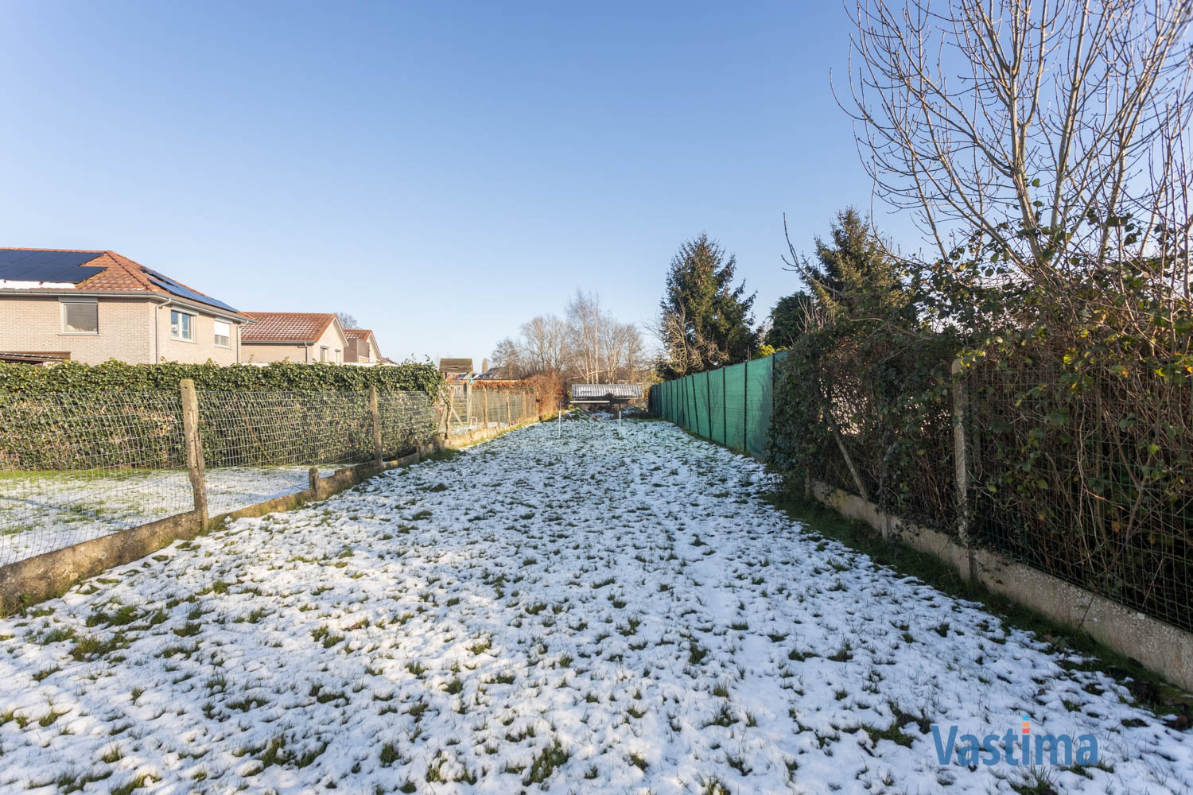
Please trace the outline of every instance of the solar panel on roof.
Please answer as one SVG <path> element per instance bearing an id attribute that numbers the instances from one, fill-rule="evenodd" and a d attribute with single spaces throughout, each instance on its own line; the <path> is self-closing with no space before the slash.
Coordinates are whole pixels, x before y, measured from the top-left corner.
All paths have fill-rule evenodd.
<path id="1" fill-rule="evenodd" d="M 229 305 L 205 295 L 200 294 L 149 268 L 142 268 L 149 275 L 150 281 L 175 296 L 189 299 L 204 304 L 234 312 L 239 312 Z"/>
<path id="2" fill-rule="evenodd" d="M 99 257 L 102 253 L 92 252 L 2 250 L 0 254 L 0 280 L 13 281 L 69 283 L 78 284 L 103 271 L 103 267 L 79 267 L 83 264 Z"/>

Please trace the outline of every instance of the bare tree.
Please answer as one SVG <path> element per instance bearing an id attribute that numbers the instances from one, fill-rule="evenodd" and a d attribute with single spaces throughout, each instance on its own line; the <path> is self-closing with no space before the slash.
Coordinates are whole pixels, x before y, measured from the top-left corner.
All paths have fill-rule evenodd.
<path id="1" fill-rule="evenodd" d="M 1046 286 L 1080 268 L 1112 268 L 1127 259 L 1153 255 L 1166 236 L 1178 235 L 1181 262 L 1166 263 L 1172 287 L 1186 294 L 1189 276 L 1188 154 L 1183 143 L 1192 107 L 1190 91 L 1193 68 L 1188 39 L 1193 3 L 1186 0 L 846 0 L 857 32 L 852 39 L 850 98 L 843 103 L 857 122 L 860 156 L 882 196 L 897 207 L 910 208 L 943 259 L 948 259 L 961 235 L 977 232 L 1021 276 Z"/>
<path id="2" fill-rule="evenodd" d="M 705 363 L 712 361 L 727 361 L 727 354 L 716 341 L 705 336 L 699 328 L 687 321 L 686 307 L 679 305 L 672 311 L 661 315 L 659 320 L 652 330 L 663 350 L 667 352 L 667 359 L 659 365 L 664 366 L 676 377 L 700 372 L 706 369 Z"/>
<path id="3" fill-rule="evenodd" d="M 565 314 L 569 330 L 571 363 L 577 377 L 585 383 L 599 383 L 603 371 L 601 357 L 601 329 L 603 316 L 598 295 L 578 290 L 566 307 Z"/>
<path id="4" fill-rule="evenodd" d="M 512 338 L 506 337 L 498 342 L 491 355 L 493 367 L 501 372 L 502 376 L 506 378 L 519 379 L 529 374 L 520 346 Z"/>
<path id="5" fill-rule="evenodd" d="M 538 316 L 523 325 L 518 340 L 507 338 L 499 342 L 492 355 L 495 365 L 512 377 L 524 377 L 541 373 L 554 373 L 567 380 L 588 383 L 607 383 L 622 380 L 638 380 L 647 366 L 645 350 L 640 332 L 633 323 L 620 323 L 602 308 L 599 295 L 578 291 L 566 306 L 564 319 L 552 314 Z"/>
<path id="6" fill-rule="evenodd" d="M 537 316 L 521 327 L 523 353 L 528 367 L 537 372 L 562 372 L 566 366 L 568 343 L 568 325 L 555 314 Z"/>
<path id="7" fill-rule="evenodd" d="M 345 329 L 358 329 L 361 327 L 356 317 L 349 313 L 341 311 L 342 312 L 337 312 L 337 317 L 342 328 Z"/>

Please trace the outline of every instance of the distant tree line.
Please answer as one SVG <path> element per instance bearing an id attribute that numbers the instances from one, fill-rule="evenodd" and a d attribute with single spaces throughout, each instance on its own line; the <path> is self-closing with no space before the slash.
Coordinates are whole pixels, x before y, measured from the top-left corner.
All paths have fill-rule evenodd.
<path id="1" fill-rule="evenodd" d="M 492 366 L 507 378 L 523 379 L 543 375 L 553 375 L 568 383 L 600 383 L 639 382 L 651 366 L 639 329 L 632 323 L 619 321 L 603 308 L 598 293 L 578 291 L 565 307 L 562 317 L 554 314 L 538 315 L 522 325 L 518 337 L 506 337 L 498 342 L 491 356 Z"/>

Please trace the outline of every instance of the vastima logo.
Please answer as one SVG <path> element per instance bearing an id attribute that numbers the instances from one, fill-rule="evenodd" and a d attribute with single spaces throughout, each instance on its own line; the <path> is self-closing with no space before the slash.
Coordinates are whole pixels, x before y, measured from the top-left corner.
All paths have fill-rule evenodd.
<path id="1" fill-rule="evenodd" d="M 931 729 L 939 764 L 944 765 L 955 764 L 970 767 L 1006 764 L 1012 766 L 1070 765 L 1093 766 L 1098 763 L 1098 742 L 1092 734 L 1085 734 L 1074 737 L 1068 734 L 1032 734 L 1029 716 L 1023 715 L 1019 729 L 1009 727 L 1003 735 L 991 733 L 980 737 L 969 733 L 958 736 L 960 729 L 955 725 L 946 727 L 947 733 L 942 737 L 941 727 L 932 724 Z"/>

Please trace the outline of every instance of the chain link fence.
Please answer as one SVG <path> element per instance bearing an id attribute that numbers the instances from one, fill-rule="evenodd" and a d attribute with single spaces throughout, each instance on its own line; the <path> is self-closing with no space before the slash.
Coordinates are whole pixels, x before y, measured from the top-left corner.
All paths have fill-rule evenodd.
<path id="1" fill-rule="evenodd" d="M 0 394 L 0 566 L 195 509 L 195 500 L 188 474 L 182 397 L 173 391 L 104 393 Z M 376 450 L 370 392 L 198 392 L 198 427 L 206 468 L 206 487 L 209 515 L 217 515 L 308 488 L 310 466 L 357 464 L 375 459 Z M 378 392 L 377 415 L 382 454 L 386 458 L 402 457 L 435 438 L 443 415 L 427 395 L 420 392 Z"/>

